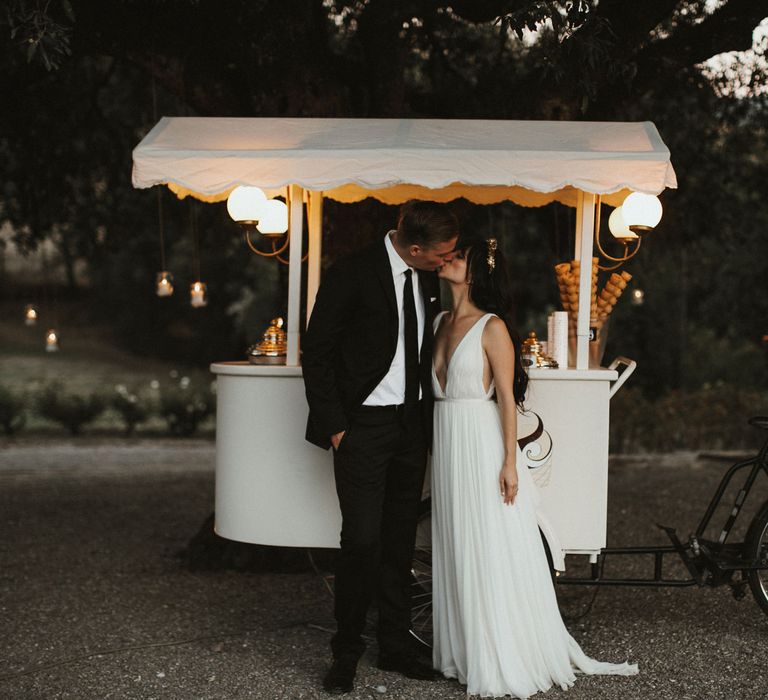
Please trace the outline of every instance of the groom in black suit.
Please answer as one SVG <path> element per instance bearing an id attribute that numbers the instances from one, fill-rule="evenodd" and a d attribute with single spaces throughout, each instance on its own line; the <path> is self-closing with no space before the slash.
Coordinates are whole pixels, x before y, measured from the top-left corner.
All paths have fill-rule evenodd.
<path id="1" fill-rule="evenodd" d="M 342 514 L 341 549 L 335 580 L 335 615 L 338 629 L 331 643 L 334 661 L 324 680 L 325 690 L 336 693 L 351 692 L 358 661 L 365 647 L 361 637 L 372 596 L 377 595 L 379 614 L 378 624 L 379 668 L 400 672 L 409 677 L 429 680 L 437 677 L 433 670 L 410 653 L 410 570 L 432 421 L 431 371 L 432 322 L 439 309 L 439 284 L 435 271 L 452 257 L 458 234 L 458 221 L 443 204 L 415 201 L 402 206 L 397 228 L 371 246 L 332 265 L 321 283 L 303 343 L 303 370 L 309 413 L 306 439 L 324 449 L 333 448 L 336 487 Z"/>

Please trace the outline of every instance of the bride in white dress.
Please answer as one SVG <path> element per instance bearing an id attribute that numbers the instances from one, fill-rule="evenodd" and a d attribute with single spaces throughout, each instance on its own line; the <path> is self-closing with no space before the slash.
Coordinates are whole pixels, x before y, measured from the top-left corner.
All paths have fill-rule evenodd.
<path id="1" fill-rule="evenodd" d="M 454 311 L 440 314 L 435 320 L 433 375 L 435 403 L 432 467 L 432 517 L 434 641 L 433 658 L 435 669 L 467 686 L 468 695 L 526 698 L 555 684 L 565 689 L 575 683 L 575 673 L 633 675 L 638 672 L 636 665 L 599 662 L 586 656 L 563 624 L 536 518 L 537 489 L 518 455 L 516 415 L 528 382 L 510 333 L 514 331 L 509 280 L 501 251 L 497 251 L 496 240 L 477 238 L 460 241 L 458 254 L 438 274 L 450 284 Z"/>

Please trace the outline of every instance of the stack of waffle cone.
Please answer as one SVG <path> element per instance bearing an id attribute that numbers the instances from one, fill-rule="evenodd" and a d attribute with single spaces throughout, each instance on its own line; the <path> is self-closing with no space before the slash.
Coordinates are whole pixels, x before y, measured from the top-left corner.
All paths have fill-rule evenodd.
<path id="1" fill-rule="evenodd" d="M 632 279 L 632 275 L 623 270 L 621 273 L 612 273 L 596 300 L 597 302 L 597 325 L 600 329 L 612 311 L 618 299 L 626 288 L 628 283 Z"/>
<path id="2" fill-rule="evenodd" d="M 632 278 L 628 272 L 612 273 L 602 290 L 598 294 L 598 258 L 592 258 L 590 306 L 590 325 L 601 329 L 627 285 Z M 579 293 L 580 261 L 576 260 L 569 262 L 561 263 L 555 266 L 555 273 L 563 309 L 569 313 L 569 329 L 575 333 L 576 324 L 578 319 Z"/>

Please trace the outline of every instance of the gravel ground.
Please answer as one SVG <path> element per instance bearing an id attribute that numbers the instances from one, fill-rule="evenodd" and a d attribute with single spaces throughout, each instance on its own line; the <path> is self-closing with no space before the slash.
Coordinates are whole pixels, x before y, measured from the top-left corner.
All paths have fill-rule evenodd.
<path id="1" fill-rule="evenodd" d="M 213 498 L 213 446 L 206 441 L 3 443 L 0 452 L 0 699 L 232 699 L 323 698 L 319 683 L 327 663 L 331 601 L 320 578 L 311 574 L 190 573 L 175 557 L 211 511 Z M 737 603 L 727 589 L 613 589 L 601 589 L 588 616 L 567 623 L 588 654 L 606 660 L 639 662 L 641 675 L 628 678 L 582 677 L 568 693 L 555 688 L 544 696 L 549 700 L 768 698 L 768 620 L 749 596 Z M 665 543 L 654 522 L 675 525 L 685 537 L 694 526 L 727 462 L 688 455 L 613 459 L 609 503 L 609 545 Z M 360 665 L 356 691 L 347 698 L 458 699 L 466 695 L 455 682 L 421 683 L 375 669 L 375 650 L 370 648 Z M 561 608 L 569 619 L 586 610 L 593 589 L 560 587 Z M 763 487 L 752 499 L 762 502 L 768 495 Z M 635 567 L 624 565 L 617 570 L 627 574 Z"/>

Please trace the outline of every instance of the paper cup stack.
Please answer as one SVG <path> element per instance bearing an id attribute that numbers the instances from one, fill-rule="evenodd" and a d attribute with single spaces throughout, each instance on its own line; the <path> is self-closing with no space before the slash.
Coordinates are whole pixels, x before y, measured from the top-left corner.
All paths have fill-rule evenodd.
<path id="1" fill-rule="evenodd" d="M 548 354 L 556 361 L 559 368 L 566 368 L 568 365 L 568 313 L 563 311 L 555 311 L 550 314 L 548 318 L 548 337 L 547 346 Z"/>

